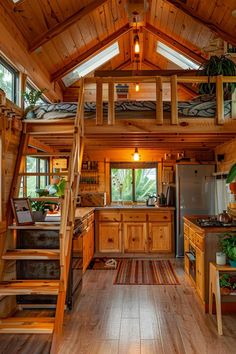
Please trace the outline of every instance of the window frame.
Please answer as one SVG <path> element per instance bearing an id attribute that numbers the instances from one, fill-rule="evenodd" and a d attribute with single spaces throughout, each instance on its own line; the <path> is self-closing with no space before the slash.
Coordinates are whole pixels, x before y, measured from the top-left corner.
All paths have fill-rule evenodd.
<path id="1" fill-rule="evenodd" d="M 27 88 L 32 91 L 37 90 L 39 90 L 35 84 L 34 86 L 34 82 L 33 84 L 29 79 L 27 79 L 26 84 L 26 90 Z M 51 103 L 43 93 L 41 99 L 42 100 L 44 104 L 49 104 Z M 24 103 L 25 105 L 25 102 Z"/>
<path id="2" fill-rule="evenodd" d="M 156 162 L 111 162 L 110 165 L 110 197 L 111 203 L 115 203 L 118 201 L 113 201 L 112 198 L 112 173 L 111 173 L 113 168 L 124 169 L 130 169 L 132 172 L 132 198 L 130 202 L 135 203 L 142 203 L 146 201 L 138 201 L 135 199 L 136 193 L 135 194 L 136 189 L 135 182 L 135 170 L 140 169 L 156 168 L 156 194 L 158 194 L 158 163 Z M 129 201 L 124 201 L 128 202 L 129 204 Z"/>
<path id="3" fill-rule="evenodd" d="M 19 95 L 18 97 L 19 89 L 19 72 L 5 59 L 1 56 L 0 57 L 0 64 L 5 67 L 5 69 L 9 71 L 13 76 L 12 88 L 13 90 L 13 102 L 12 100 L 8 98 L 11 101 L 16 104 L 20 103 L 19 102 Z"/>

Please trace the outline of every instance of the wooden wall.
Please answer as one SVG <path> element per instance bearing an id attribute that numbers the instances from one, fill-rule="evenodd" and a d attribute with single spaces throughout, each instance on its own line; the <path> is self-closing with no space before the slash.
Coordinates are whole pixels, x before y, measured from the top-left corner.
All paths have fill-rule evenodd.
<path id="1" fill-rule="evenodd" d="M 45 88 L 48 90 L 44 94 L 51 100 L 55 100 L 62 99 L 62 93 L 60 88 L 58 84 L 50 82 L 50 77 L 49 73 L 45 67 L 41 63 L 40 54 L 34 53 L 30 54 L 28 51 L 28 45 L 25 39 L 16 26 L 16 25 L 9 16 L 4 9 L 2 4 L 0 4 L 0 19 L 1 17 L 0 26 L 1 39 L 0 44 L 0 56 L 1 53 L 7 57 L 14 65 L 17 69 L 25 74 L 34 82 L 37 87 L 41 88 Z"/>
<path id="2" fill-rule="evenodd" d="M 215 150 L 216 158 L 216 162 L 217 160 L 217 155 L 222 154 L 224 154 L 224 160 L 220 162 L 217 162 L 217 171 L 220 172 L 225 172 L 229 171 L 230 167 L 235 163 L 236 163 L 236 139 L 218 146 Z"/>

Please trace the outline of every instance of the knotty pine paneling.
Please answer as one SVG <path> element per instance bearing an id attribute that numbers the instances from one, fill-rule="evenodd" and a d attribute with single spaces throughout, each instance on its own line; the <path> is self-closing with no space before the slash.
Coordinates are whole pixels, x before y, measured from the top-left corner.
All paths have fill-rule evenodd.
<path id="1" fill-rule="evenodd" d="M 217 158 L 217 154 L 224 154 L 224 161 L 220 162 L 217 162 L 217 171 L 220 172 L 224 172 L 229 170 L 234 163 L 236 163 L 236 139 L 229 142 L 227 142 L 223 144 L 216 147 L 215 152 Z"/>

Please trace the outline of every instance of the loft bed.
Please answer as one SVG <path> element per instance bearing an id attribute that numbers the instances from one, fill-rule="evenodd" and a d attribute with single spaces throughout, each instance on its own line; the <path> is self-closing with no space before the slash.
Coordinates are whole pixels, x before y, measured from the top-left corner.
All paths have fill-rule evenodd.
<path id="1" fill-rule="evenodd" d="M 178 102 L 178 111 L 179 117 L 192 118 L 192 117 L 213 118 L 216 116 L 216 109 L 217 105 L 215 95 L 209 96 L 202 95 L 204 96 L 199 96 L 190 101 Z M 77 103 L 62 102 L 60 103 L 39 105 L 30 111 L 33 112 L 34 118 L 30 117 L 29 119 L 42 120 L 73 118 L 76 116 L 77 108 Z M 115 113 L 117 118 L 127 117 L 127 113 L 131 117 L 137 113 L 142 114 L 142 118 L 153 116 L 156 111 L 156 101 L 126 101 L 115 101 Z M 84 118 L 95 118 L 96 114 L 96 102 L 84 102 Z M 232 100 L 224 100 L 224 118 L 231 118 L 231 112 Z M 163 111 L 167 117 L 171 110 L 171 102 L 163 101 Z M 108 102 L 103 102 L 103 111 L 105 117 L 108 112 Z"/>

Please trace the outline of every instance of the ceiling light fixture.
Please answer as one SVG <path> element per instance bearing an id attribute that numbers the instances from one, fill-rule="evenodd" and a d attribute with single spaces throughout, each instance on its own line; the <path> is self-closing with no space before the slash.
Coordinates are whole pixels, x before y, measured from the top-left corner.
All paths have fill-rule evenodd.
<path id="1" fill-rule="evenodd" d="M 133 160 L 135 161 L 139 161 L 140 160 L 140 156 L 138 150 L 138 149 L 136 146 L 133 156 Z"/>
<path id="2" fill-rule="evenodd" d="M 136 83 L 135 86 L 135 91 L 138 92 L 140 91 L 140 87 L 139 83 Z"/>
<path id="3" fill-rule="evenodd" d="M 137 33 L 134 37 L 134 52 L 135 54 L 139 54 L 140 52 L 140 46 L 139 37 Z"/>

